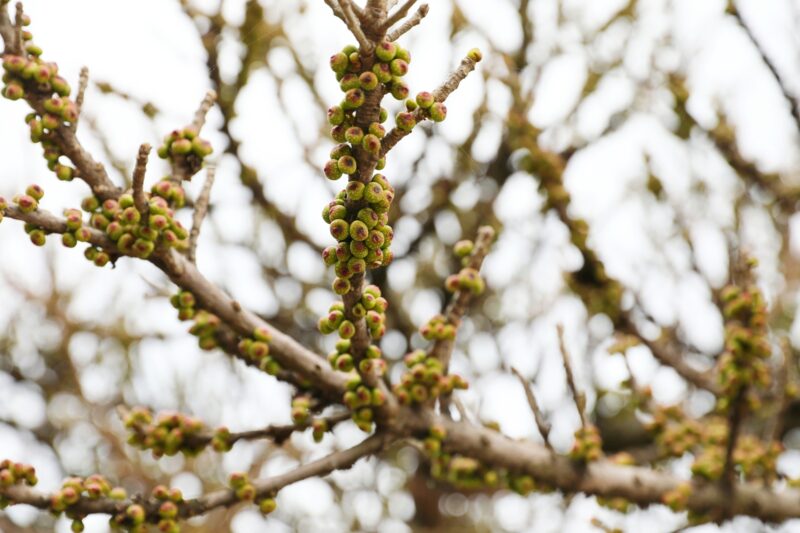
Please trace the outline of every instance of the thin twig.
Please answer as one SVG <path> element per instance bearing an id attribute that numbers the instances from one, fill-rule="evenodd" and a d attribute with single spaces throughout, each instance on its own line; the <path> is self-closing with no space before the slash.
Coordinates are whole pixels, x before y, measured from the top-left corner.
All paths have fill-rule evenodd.
<path id="1" fill-rule="evenodd" d="M 335 0 L 324 0 L 326 4 L 330 7 L 334 15 L 340 19 L 347 24 L 346 18 L 341 8 Z"/>
<path id="2" fill-rule="evenodd" d="M 215 91 L 209 89 L 196 112 L 191 126 L 198 132 L 201 130 L 205 122 L 207 114 L 216 101 L 217 95 Z"/>
<path id="3" fill-rule="evenodd" d="M 567 383 L 573 398 L 581 420 L 582 427 L 587 427 L 587 421 L 585 411 L 585 395 L 579 391 L 576 385 L 573 372 L 564 340 L 564 330 L 563 325 L 558 324 L 557 329 L 559 348 L 562 358 L 566 375 Z"/>
<path id="4" fill-rule="evenodd" d="M 373 49 L 373 45 L 365 35 L 361 27 L 360 22 L 354 12 L 350 0 L 333 0 L 342 12 L 344 15 L 345 22 L 351 32 L 359 43 L 361 50 L 361 54 L 370 55 Z"/>
<path id="5" fill-rule="evenodd" d="M 381 28 L 382 32 L 386 32 L 395 24 L 405 17 L 408 12 L 411 8 L 415 4 L 417 0 L 406 0 L 406 2 L 396 11 L 388 17 L 386 21 L 382 24 Z"/>
<path id="6" fill-rule="evenodd" d="M 24 40 L 22 34 L 23 30 L 23 26 L 24 16 L 23 6 L 21 2 L 17 2 L 15 8 L 16 8 L 14 26 L 15 47 L 21 52 L 23 50 L 23 46 Z"/>
<path id="7" fill-rule="evenodd" d="M 73 131 L 77 131 L 78 121 L 80 117 L 89 80 L 89 72 L 88 67 L 85 66 L 80 69 L 79 80 L 75 102 L 78 118 L 71 125 Z"/>
<path id="8" fill-rule="evenodd" d="M 387 35 L 387 40 L 391 41 L 395 41 L 420 23 L 429 12 L 429 8 L 428 4 L 422 4 L 418 9 L 413 16 L 406 20 L 403 24 Z"/>
<path id="9" fill-rule="evenodd" d="M 323 476 L 333 471 L 349 468 L 362 457 L 378 453 L 383 449 L 386 437 L 377 433 L 351 448 L 334 452 L 316 461 L 299 466 L 285 473 L 267 479 L 252 481 L 258 498 L 271 497 L 283 487 L 311 477 Z M 82 515 L 101 513 L 115 515 L 125 512 L 128 507 L 134 503 L 142 505 L 148 517 L 157 521 L 160 502 L 154 499 L 135 498 L 131 500 L 116 500 L 109 498 L 91 499 L 87 497 L 82 497 L 69 507 L 70 511 Z M 240 501 L 232 489 L 223 489 L 192 499 L 176 503 L 179 518 L 183 519 L 203 514 L 213 509 L 232 505 Z M 23 485 L 13 485 L 9 487 L 0 487 L 0 495 L 15 503 L 23 503 L 42 509 L 51 509 L 51 495 L 43 493 Z"/>
<path id="10" fill-rule="evenodd" d="M 207 171 L 207 176 L 202 189 L 195 204 L 187 254 L 187 259 L 193 263 L 196 261 L 196 249 L 201 227 L 208 210 L 211 190 L 215 179 L 216 167 L 210 166 Z"/>
<path id="11" fill-rule="evenodd" d="M 135 167 L 133 174 L 132 184 L 134 201 L 135 207 L 140 214 L 142 219 L 142 224 L 146 225 L 149 213 L 149 206 L 144 191 L 144 182 L 147 164 L 151 147 L 147 142 L 140 146 Z"/>
<path id="12" fill-rule="evenodd" d="M 796 367 L 793 353 L 790 341 L 787 337 L 780 338 L 781 351 L 783 355 L 783 359 L 777 380 L 776 386 L 780 404 L 779 408 L 773 419 L 771 431 L 769 432 L 770 438 L 770 442 L 781 442 L 784 429 L 786 414 L 790 406 L 792 398 L 787 390 L 790 385 L 796 384 Z"/>
<path id="13" fill-rule="evenodd" d="M 788 103 L 790 108 L 790 112 L 798 130 L 800 133 L 800 103 L 797 98 L 790 93 L 786 83 L 773 61 L 769 57 L 756 38 L 751 29 L 742 17 L 738 9 L 732 0 L 729 4 L 728 12 L 733 16 L 744 31 L 758 52 L 767 67 L 778 84 L 783 96 Z"/>
<path id="14" fill-rule="evenodd" d="M 518 379 L 523 387 L 530 407 L 533 413 L 537 427 L 544 441 L 545 446 L 552 451 L 553 449 L 549 441 L 549 433 L 551 428 L 549 424 L 547 423 L 533 392 L 531 385 L 527 379 L 515 368 L 511 366 L 511 370 Z"/>

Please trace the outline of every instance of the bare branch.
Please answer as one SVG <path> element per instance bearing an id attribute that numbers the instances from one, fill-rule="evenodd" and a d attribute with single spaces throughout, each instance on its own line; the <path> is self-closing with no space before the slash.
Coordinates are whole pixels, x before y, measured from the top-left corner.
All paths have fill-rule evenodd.
<path id="1" fill-rule="evenodd" d="M 354 12 L 352 8 L 352 2 L 349 0 L 333 0 L 338 6 L 344 15 L 345 22 L 351 32 L 359 43 L 361 50 L 361 54 L 368 55 L 372 53 L 373 45 L 365 35 L 362 29 L 361 24 Z"/>
<path id="2" fill-rule="evenodd" d="M 269 497 L 284 487 L 310 477 L 323 476 L 337 470 L 349 468 L 362 457 L 379 452 L 384 446 L 385 436 L 375 434 L 354 447 L 332 453 L 321 459 L 300 466 L 286 473 L 270 478 L 253 482 L 257 498 Z M 144 507 L 148 517 L 157 518 L 160 503 L 156 500 L 114 500 L 109 498 L 95 499 L 81 498 L 76 504 L 68 506 L 70 511 L 80 515 L 102 513 L 114 515 L 124 513 L 128 506 L 138 503 Z M 184 519 L 202 514 L 219 507 L 228 507 L 239 503 L 234 490 L 224 489 L 194 499 L 176 503 L 179 517 Z M 27 504 L 43 510 L 51 509 L 51 496 L 22 485 L 13 485 L 9 487 L 0 486 L 0 495 L 12 502 L 19 504 Z"/>
<path id="3" fill-rule="evenodd" d="M 205 123 L 207 114 L 216 101 L 217 95 L 215 91 L 209 89 L 196 112 L 191 126 L 198 132 L 201 130 Z"/>
<path id="4" fill-rule="evenodd" d="M 202 189 L 195 204 L 189 240 L 189 247 L 187 253 L 187 259 L 194 264 L 195 261 L 197 244 L 202 224 L 207 212 L 210 200 L 210 194 L 214 183 L 216 171 L 216 167 L 210 166 L 207 171 L 207 176 Z"/>
<path id="5" fill-rule="evenodd" d="M 405 17 L 406 15 L 416 2 L 418 0 L 406 0 L 404 4 L 396 11 L 388 17 L 381 27 L 382 31 L 384 32 L 388 31 L 391 27 Z"/>
<path id="6" fill-rule="evenodd" d="M 77 116 L 80 117 L 87 87 L 89 80 L 89 72 L 88 67 L 85 66 L 81 68 L 76 96 L 75 103 L 77 111 Z M 77 120 L 71 124 L 73 131 L 77 130 L 78 120 Z"/>
<path id="7" fill-rule="evenodd" d="M 778 71 L 776 66 L 759 43 L 748 24 L 744 20 L 735 4 L 733 0 L 729 1 L 728 12 L 733 16 L 744 31 L 757 51 L 777 83 L 784 98 L 789 105 L 791 115 L 795 123 L 796 128 L 800 133 L 800 103 L 796 97 L 791 94 L 783 77 Z"/>
<path id="8" fill-rule="evenodd" d="M 459 66 L 448 78 L 442 85 L 433 92 L 434 99 L 438 102 L 444 102 L 450 94 L 456 90 L 461 82 L 475 69 L 481 57 L 473 54 L 468 54 L 461 62 Z M 382 141 L 382 144 L 378 159 L 382 158 L 401 140 L 411 132 L 405 131 L 395 127 L 388 133 Z M 421 122 L 426 119 L 424 112 L 420 107 L 414 114 L 417 123 Z"/>
<path id="9" fill-rule="evenodd" d="M 550 426 L 547 422 L 539 406 L 534 394 L 530 383 L 516 368 L 512 367 L 511 370 L 518 379 L 523 387 L 530 407 L 533 413 L 537 427 L 544 441 L 545 446 L 551 451 L 553 451 L 552 447 L 549 441 Z"/>
<path id="10" fill-rule="evenodd" d="M 421 23 L 421 22 L 429 12 L 429 8 L 428 4 L 422 4 L 418 9 L 413 16 L 406 20 L 403 24 L 387 35 L 387 40 L 391 41 L 395 41 L 413 28 Z"/>
<path id="11" fill-rule="evenodd" d="M 140 146 L 135 168 L 133 174 L 132 184 L 134 203 L 137 210 L 140 214 L 145 225 L 149 214 L 149 206 L 144 191 L 144 182 L 147 164 L 151 147 L 147 142 Z"/>
<path id="12" fill-rule="evenodd" d="M 557 324 L 557 330 L 559 345 L 559 350 L 561 354 L 566 375 L 567 383 L 573 398 L 581 420 L 581 425 L 586 428 L 587 422 L 585 411 L 585 395 L 578 390 L 575 381 L 564 339 L 564 329 L 562 324 Z"/>

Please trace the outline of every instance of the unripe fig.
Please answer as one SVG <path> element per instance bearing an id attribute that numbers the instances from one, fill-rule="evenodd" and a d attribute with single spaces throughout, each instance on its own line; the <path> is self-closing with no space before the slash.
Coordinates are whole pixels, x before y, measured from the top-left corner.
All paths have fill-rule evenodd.
<path id="1" fill-rule="evenodd" d="M 385 62 L 389 62 L 393 60 L 396 56 L 397 52 L 397 48 L 395 44 L 388 41 L 383 41 L 376 46 L 375 51 L 376 56 L 380 61 Z"/>
<path id="2" fill-rule="evenodd" d="M 429 109 L 435 102 L 433 94 L 426 91 L 424 91 L 417 94 L 416 99 L 417 104 L 423 109 Z"/>

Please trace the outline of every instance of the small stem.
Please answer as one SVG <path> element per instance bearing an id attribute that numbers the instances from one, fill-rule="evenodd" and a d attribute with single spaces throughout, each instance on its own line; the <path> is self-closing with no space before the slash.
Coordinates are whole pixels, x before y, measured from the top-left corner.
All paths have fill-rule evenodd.
<path id="1" fill-rule="evenodd" d="M 202 128 L 204 126 L 207 114 L 216 101 L 217 95 L 215 91 L 211 90 L 207 92 L 195 114 L 192 126 L 198 133 Z"/>
<path id="2" fill-rule="evenodd" d="M 518 379 L 523 387 L 530 407 L 533 413 L 537 427 L 544 441 L 545 446 L 550 450 L 554 451 L 549 441 L 549 434 L 551 427 L 547 422 L 536 399 L 530 383 L 516 368 L 512 367 L 511 369 L 513 373 Z"/>
<path id="3" fill-rule="evenodd" d="M 413 16 L 406 20 L 403 24 L 387 35 L 387 40 L 391 41 L 395 41 L 413 28 L 421 23 L 421 22 L 429 12 L 429 8 L 428 4 L 422 4 L 418 9 Z"/>
<path id="4" fill-rule="evenodd" d="M 80 117 L 89 80 L 89 72 L 88 67 L 85 66 L 81 68 L 75 102 L 77 111 L 77 116 Z M 73 131 L 77 131 L 78 121 L 76 120 L 72 125 Z"/>
<path id="5" fill-rule="evenodd" d="M 395 24 L 405 17 L 408 12 L 411 8 L 415 4 L 417 0 L 406 0 L 406 2 L 396 11 L 388 17 L 386 21 L 382 24 L 381 28 L 383 32 L 387 31 Z"/>
<path id="6" fill-rule="evenodd" d="M 146 226 L 149 213 L 149 206 L 144 191 L 144 182 L 147 164 L 151 147 L 147 142 L 140 146 L 135 168 L 133 174 L 132 184 L 134 201 L 135 207 L 140 214 L 142 219 L 142 224 Z"/>
<path id="7" fill-rule="evenodd" d="M 201 227 L 208 210 L 211 190 L 215 179 L 216 168 L 212 166 L 208 168 L 207 177 L 200 194 L 195 204 L 192 227 L 190 232 L 189 245 L 187 257 L 193 264 L 196 260 L 196 249 Z"/>
<path id="8" fill-rule="evenodd" d="M 359 43 L 362 55 L 368 55 L 372 53 L 373 45 L 365 35 L 361 27 L 360 22 L 356 16 L 352 8 L 352 3 L 348 0 L 333 0 L 344 14 L 346 24 L 351 32 Z"/>
<path id="9" fill-rule="evenodd" d="M 563 325 L 559 324 L 557 329 L 559 344 L 559 348 L 562 358 L 566 375 L 567 383 L 573 398 L 581 420 L 582 427 L 587 427 L 587 421 L 585 411 L 585 396 L 579 392 L 575 382 L 573 373 L 569 358 L 569 355 L 564 342 L 564 330 Z"/>

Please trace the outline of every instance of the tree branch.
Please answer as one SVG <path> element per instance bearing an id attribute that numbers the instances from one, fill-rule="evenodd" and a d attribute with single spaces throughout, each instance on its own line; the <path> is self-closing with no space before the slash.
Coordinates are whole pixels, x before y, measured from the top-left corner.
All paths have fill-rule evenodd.
<path id="1" fill-rule="evenodd" d="M 524 389 L 529 406 L 533 414 L 538 429 L 544 441 L 545 446 L 548 450 L 553 451 L 553 449 L 549 441 L 550 426 L 547 422 L 539 406 L 534 394 L 530 383 L 516 368 L 512 367 L 511 370 L 513 374 L 517 377 Z"/>
<path id="2" fill-rule="evenodd" d="M 471 56 L 466 56 L 461 62 L 459 66 L 448 78 L 442 85 L 433 92 L 435 102 L 444 102 L 450 94 L 456 90 L 461 82 L 475 69 L 479 59 Z M 397 143 L 411 132 L 402 130 L 395 127 L 383 138 L 381 149 L 377 159 L 383 158 Z M 423 122 L 426 118 L 423 109 L 419 108 L 414 115 L 417 123 Z"/>
<path id="3" fill-rule="evenodd" d="M 422 4 L 418 9 L 413 16 L 406 20 L 403 24 L 387 35 L 387 39 L 391 42 L 396 40 L 416 26 L 420 24 L 421 22 L 429 12 L 429 4 Z"/>
<path id="4" fill-rule="evenodd" d="M 216 167 L 210 166 L 207 171 L 207 176 L 200 194 L 195 204 L 189 240 L 189 247 L 187 253 L 187 258 L 190 262 L 195 263 L 196 248 L 202 224 L 207 212 L 210 200 L 210 195 L 215 179 Z"/>

